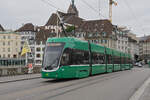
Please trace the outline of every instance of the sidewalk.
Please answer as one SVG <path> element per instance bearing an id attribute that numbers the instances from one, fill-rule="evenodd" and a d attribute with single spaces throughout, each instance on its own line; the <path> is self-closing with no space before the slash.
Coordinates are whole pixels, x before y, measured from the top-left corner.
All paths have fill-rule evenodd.
<path id="1" fill-rule="evenodd" d="M 150 68 L 148 64 L 147 64 L 143 66 L 145 67 L 143 68 Z"/>
<path id="2" fill-rule="evenodd" d="M 0 83 L 5 83 L 18 81 L 25 80 L 33 79 L 40 78 L 42 76 L 39 74 L 28 74 L 24 75 L 20 75 L 12 76 L 0 77 Z"/>
<path id="3" fill-rule="evenodd" d="M 149 84 L 146 88 L 144 92 L 140 98 L 139 100 L 150 100 L 150 82 Z"/>

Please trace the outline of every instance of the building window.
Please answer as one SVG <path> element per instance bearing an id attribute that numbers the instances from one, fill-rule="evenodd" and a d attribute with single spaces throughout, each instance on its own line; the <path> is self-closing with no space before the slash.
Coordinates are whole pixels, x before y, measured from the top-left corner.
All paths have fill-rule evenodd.
<path id="1" fill-rule="evenodd" d="M 108 40 L 103 39 L 105 40 L 101 40 L 101 43 L 105 43 L 106 45 L 107 41 Z"/>
<path id="2" fill-rule="evenodd" d="M 102 34 L 105 38 L 106 35 L 106 32 L 102 32 Z"/>
<path id="3" fill-rule="evenodd" d="M 3 46 L 5 46 L 5 42 L 3 42 Z"/>
<path id="4" fill-rule="evenodd" d="M 8 54 L 8 58 L 10 58 L 10 54 Z"/>
<path id="5" fill-rule="evenodd" d="M 10 45 L 10 41 L 8 41 L 8 45 Z"/>
<path id="6" fill-rule="evenodd" d="M 107 40 L 105 40 L 105 43 L 107 43 Z"/>
<path id="7" fill-rule="evenodd" d="M 36 60 L 37 65 L 38 64 L 41 64 L 43 62 L 40 60 Z"/>
<path id="8" fill-rule="evenodd" d="M 8 52 L 10 52 L 10 48 L 8 48 Z"/>
<path id="9" fill-rule="evenodd" d="M 8 36 L 8 39 L 10 39 L 10 36 Z"/>
<path id="10" fill-rule="evenodd" d="M 40 52 L 41 50 L 40 46 L 39 48 L 36 48 L 36 51 Z"/>
<path id="11" fill-rule="evenodd" d="M 17 41 L 16 43 L 16 47 L 18 45 Z"/>
<path id="12" fill-rule="evenodd" d="M 37 54 L 36 57 L 39 58 L 42 56 L 39 54 Z"/>
<path id="13" fill-rule="evenodd" d="M 5 54 L 3 54 L 3 58 L 5 58 Z"/>
<path id="14" fill-rule="evenodd" d="M 18 52 L 18 49 L 16 47 L 16 52 Z"/>
<path id="15" fill-rule="evenodd" d="M 45 49 L 46 48 L 42 48 L 43 53 Z"/>
<path id="16" fill-rule="evenodd" d="M 6 36 L 3 36 L 3 39 L 6 39 Z"/>
<path id="17" fill-rule="evenodd" d="M 16 56 L 14 53 L 13 58 L 17 58 L 17 54 Z"/>
<path id="18" fill-rule="evenodd" d="M 101 43 L 103 43 L 103 40 L 101 40 Z"/>

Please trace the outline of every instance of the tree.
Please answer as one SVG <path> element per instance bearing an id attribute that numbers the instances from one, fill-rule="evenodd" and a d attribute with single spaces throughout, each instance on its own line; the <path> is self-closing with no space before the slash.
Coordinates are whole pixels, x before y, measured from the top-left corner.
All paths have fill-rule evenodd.
<path id="1" fill-rule="evenodd" d="M 71 31 L 75 30 L 75 27 L 73 26 L 67 26 L 66 30 L 67 34 L 69 32 L 73 32 Z"/>

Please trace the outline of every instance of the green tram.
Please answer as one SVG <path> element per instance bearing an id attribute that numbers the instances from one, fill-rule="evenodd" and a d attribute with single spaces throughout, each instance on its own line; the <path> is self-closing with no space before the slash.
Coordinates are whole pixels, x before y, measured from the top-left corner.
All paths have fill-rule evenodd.
<path id="1" fill-rule="evenodd" d="M 63 37 L 65 38 L 49 38 L 47 41 L 45 50 L 43 58 L 42 70 L 41 71 L 42 78 L 64 79 L 67 78 L 82 78 L 87 77 L 91 75 L 99 74 L 103 73 L 107 73 L 124 70 L 128 70 L 132 68 L 131 60 L 131 56 L 128 54 L 124 53 L 108 48 L 92 43 L 91 43 L 73 38 L 67 37 Z"/>

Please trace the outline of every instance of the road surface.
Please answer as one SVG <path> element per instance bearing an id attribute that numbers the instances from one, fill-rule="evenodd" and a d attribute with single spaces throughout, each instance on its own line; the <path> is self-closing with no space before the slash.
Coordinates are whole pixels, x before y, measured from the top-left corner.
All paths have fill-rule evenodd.
<path id="1" fill-rule="evenodd" d="M 134 93 L 144 82 L 146 79 L 150 77 L 150 69 L 148 68 L 134 68 L 131 70 L 129 70 L 112 73 L 98 75 L 82 79 L 63 80 L 43 79 L 40 78 L 38 79 L 27 80 L 14 82 L 4 83 L 0 84 L 0 100 L 128 100 Z"/>

